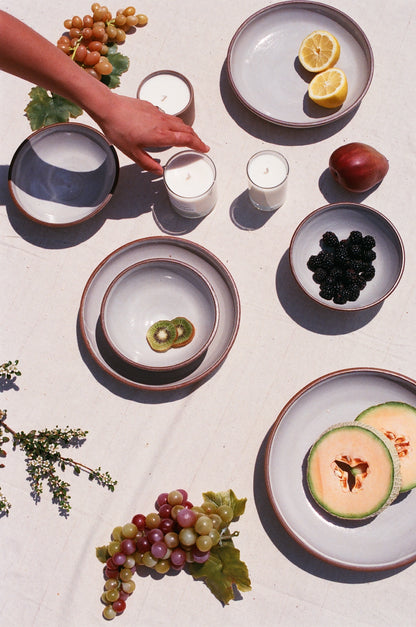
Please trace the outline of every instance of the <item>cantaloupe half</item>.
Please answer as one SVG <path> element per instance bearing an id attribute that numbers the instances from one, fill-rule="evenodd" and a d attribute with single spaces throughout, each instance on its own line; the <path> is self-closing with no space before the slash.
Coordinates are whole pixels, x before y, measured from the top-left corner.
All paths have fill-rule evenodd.
<path id="1" fill-rule="evenodd" d="M 360 413 L 356 419 L 359 423 L 369 425 L 381 431 L 394 445 L 398 453 L 401 465 L 401 473 L 402 481 L 401 492 L 408 491 L 416 486 L 416 408 L 406 403 L 393 401 L 373 406 Z"/>
<path id="2" fill-rule="evenodd" d="M 349 422 L 335 425 L 324 432 L 312 446 L 307 461 L 307 481 L 312 497 L 324 510 L 337 517 L 345 519 L 364 519 L 378 515 L 397 498 L 401 484 L 399 456 L 395 448 L 387 438 L 379 431 L 370 426 L 356 422 Z"/>

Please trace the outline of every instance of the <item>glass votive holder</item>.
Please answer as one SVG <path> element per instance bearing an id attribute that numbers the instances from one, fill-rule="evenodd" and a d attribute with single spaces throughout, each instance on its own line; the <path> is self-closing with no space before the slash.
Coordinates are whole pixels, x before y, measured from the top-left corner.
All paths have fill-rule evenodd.
<path id="1" fill-rule="evenodd" d="M 195 114 L 194 91 L 191 83 L 186 77 L 178 72 L 170 70 L 160 70 L 150 74 L 140 83 L 137 93 L 137 98 L 150 102 L 166 113 L 172 115 L 179 117 L 188 125 L 192 125 L 195 118 Z"/>
<path id="2" fill-rule="evenodd" d="M 165 165 L 163 178 L 171 204 L 178 214 L 187 218 L 199 218 L 205 216 L 213 210 L 217 200 L 216 177 L 216 169 L 212 160 L 205 154 L 190 150 L 185 150 L 171 157 Z"/>
<path id="3" fill-rule="evenodd" d="M 253 155 L 249 160 L 247 164 L 248 190 L 250 201 L 257 209 L 264 211 L 273 211 L 282 206 L 286 198 L 289 169 L 289 165 L 285 157 L 280 153 L 273 150 L 264 150 Z"/>

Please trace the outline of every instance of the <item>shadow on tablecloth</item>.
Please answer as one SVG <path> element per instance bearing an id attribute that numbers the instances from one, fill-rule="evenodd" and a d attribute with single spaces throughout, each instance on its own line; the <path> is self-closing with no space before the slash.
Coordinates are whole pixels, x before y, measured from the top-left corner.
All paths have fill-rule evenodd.
<path id="1" fill-rule="evenodd" d="M 290 268 L 289 257 L 289 249 L 287 249 L 280 261 L 276 272 L 275 285 L 278 298 L 284 310 L 297 324 L 310 331 L 323 335 L 343 335 L 352 332 L 365 326 L 375 317 L 382 307 L 382 303 L 368 309 L 352 312 L 348 312 L 328 309 L 315 302 L 304 293 L 295 281 Z"/>

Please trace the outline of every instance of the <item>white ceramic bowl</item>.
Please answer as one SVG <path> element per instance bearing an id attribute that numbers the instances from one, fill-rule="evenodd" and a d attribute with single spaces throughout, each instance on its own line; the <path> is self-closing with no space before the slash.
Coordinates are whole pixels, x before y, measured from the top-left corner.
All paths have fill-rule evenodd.
<path id="1" fill-rule="evenodd" d="M 105 293 L 101 307 L 101 325 L 108 343 L 119 357 L 140 369 L 154 371 L 169 371 L 182 368 L 202 358 L 213 339 L 217 330 L 219 314 L 217 298 L 211 285 L 201 273 L 188 264 L 173 259 L 155 258 L 136 263 L 122 271 L 111 283 Z M 156 352 L 149 345 L 146 338 L 147 331 L 151 325 L 159 320 L 171 320 L 179 316 L 188 318 L 195 327 L 195 335 L 189 344 L 178 348 L 171 348 L 164 352 Z"/>
<path id="2" fill-rule="evenodd" d="M 39 223 L 54 227 L 63 227 L 79 223 L 91 217 L 100 211 L 110 199 L 117 183 L 119 168 L 118 158 L 114 148 L 110 145 L 102 134 L 88 126 L 76 123 L 62 123 L 50 125 L 34 132 L 16 150 L 9 168 L 9 189 L 16 206 L 29 218 Z"/>
<path id="3" fill-rule="evenodd" d="M 315 301 L 329 308 L 344 311 L 356 311 L 368 308 L 380 303 L 388 297 L 397 286 L 403 273 L 405 253 L 401 237 L 391 222 L 379 212 L 367 206 L 353 203 L 338 203 L 324 206 L 309 214 L 299 225 L 293 235 L 289 250 L 289 259 L 292 272 L 296 281 L 305 293 Z M 325 231 L 332 231 L 341 239 L 348 237 L 352 230 L 361 231 L 363 235 L 372 235 L 376 242 L 375 248 L 376 258 L 373 262 L 376 271 L 373 279 L 367 283 L 356 301 L 350 301 L 344 304 L 336 304 L 319 296 L 319 285 L 313 281 L 313 273 L 307 266 L 308 258 L 321 250 L 320 242 Z"/>

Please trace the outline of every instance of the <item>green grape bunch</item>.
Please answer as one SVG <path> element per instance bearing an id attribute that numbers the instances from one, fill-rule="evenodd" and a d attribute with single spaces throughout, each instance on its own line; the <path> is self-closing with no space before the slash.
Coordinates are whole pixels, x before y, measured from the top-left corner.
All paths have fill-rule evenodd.
<path id="1" fill-rule="evenodd" d="M 109 47 L 113 44 L 122 44 L 126 38 L 126 34 L 136 28 L 145 26 L 149 20 L 145 14 L 136 14 L 136 9 L 132 6 L 117 11 L 114 17 L 106 6 L 102 6 L 98 3 L 92 3 L 91 8 L 92 15 L 86 15 L 82 18 L 76 15 L 64 21 L 64 27 L 68 31 L 57 40 L 57 47 L 69 56 L 95 78 L 101 80 L 102 76 L 111 75 L 113 67 L 108 57 Z"/>

